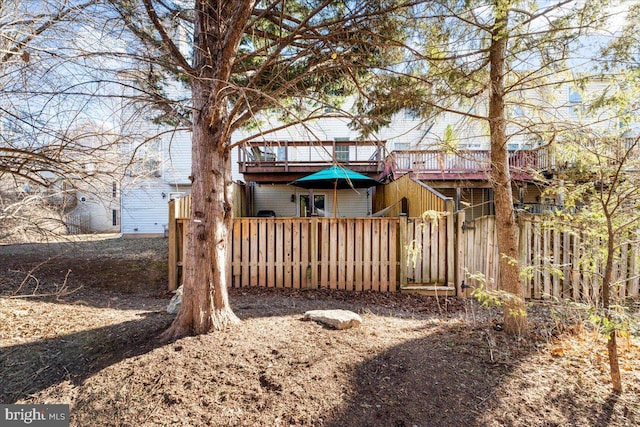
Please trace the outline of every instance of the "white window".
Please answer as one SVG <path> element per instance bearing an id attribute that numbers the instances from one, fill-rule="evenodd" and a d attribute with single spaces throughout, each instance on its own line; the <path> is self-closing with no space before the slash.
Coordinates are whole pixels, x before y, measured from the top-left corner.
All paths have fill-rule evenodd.
<path id="1" fill-rule="evenodd" d="M 336 146 L 335 149 L 335 160 L 339 162 L 348 162 L 349 160 L 349 146 Z"/>
<path id="2" fill-rule="evenodd" d="M 334 152 L 334 160 L 338 162 L 348 162 L 350 159 L 350 145 L 336 145 Z M 342 142 L 349 141 L 349 137 L 340 137 L 335 139 L 336 142 Z"/>

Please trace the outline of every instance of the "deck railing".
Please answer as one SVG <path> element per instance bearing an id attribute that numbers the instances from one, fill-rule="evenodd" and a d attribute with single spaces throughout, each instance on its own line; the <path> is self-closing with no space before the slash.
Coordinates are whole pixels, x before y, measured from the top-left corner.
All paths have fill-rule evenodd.
<path id="1" fill-rule="evenodd" d="M 326 167 L 332 163 L 337 162 L 356 170 L 362 170 L 370 172 L 377 172 L 381 170 L 384 158 L 384 141 L 262 141 L 246 143 L 240 147 L 238 159 L 241 173 L 264 172 L 295 172 Z"/>
<path id="2" fill-rule="evenodd" d="M 487 150 L 461 150 L 449 153 L 438 150 L 402 150 L 391 153 L 395 164 L 395 173 L 402 173 L 410 172 L 419 173 L 472 174 L 488 173 L 491 169 L 491 152 Z M 509 165 L 512 170 L 517 172 L 538 171 L 550 169 L 550 158 L 547 147 L 541 147 L 533 150 L 509 151 Z"/>

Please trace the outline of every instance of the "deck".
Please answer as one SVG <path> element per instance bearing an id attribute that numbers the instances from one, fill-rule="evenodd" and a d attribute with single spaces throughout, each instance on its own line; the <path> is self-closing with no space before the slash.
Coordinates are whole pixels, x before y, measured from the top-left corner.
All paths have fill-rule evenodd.
<path id="1" fill-rule="evenodd" d="M 392 173 L 396 178 L 410 172 L 415 179 L 436 181 L 465 180 L 487 180 L 491 169 L 491 158 L 489 150 L 461 150 L 451 153 L 435 150 L 406 150 L 394 151 L 385 157 L 384 141 L 318 141 L 311 143 L 307 141 L 274 141 L 270 142 L 248 143 L 241 147 L 239 161 L 239 169 L 248 181 L 263 182 L 289 182 L 304 175 L 315 172 L 334 163 L 339 163 L 352 170 L 371 176 L 378 175 L 384 172 Z M 532 180 L 536 173 L 550 171 L 552 162 L 548 147 L 542 147 L 530 150 L 509 151 L 509 164 L 513 180 Z"/>
<path id="2" fill-rule="evenodd" d="M 491 169 L 491 154 L 489 150 L 462 150 L 452 153 L 446 153 L 442 151 L 434 150 L 408 151 L 395 151 L 391 153 L 392 167 L 394 175 L 398 176 L 411 172 L 416 179 L 427 180 L 487 180 Z M 528 180 L 532 179 L 537 172 L 543 172 L 550 169 L 550 160 L 549 151 L 545 146 L 532 150 L 509 151 L 509 165 L 513 179 Z"/>
<path id="3" fill-rule="evenodd" d="M 266 141 L 247 143 L 240 147 L 239 156 L 239 171 L 244 174 L 246 180 L 257 182 L 289 182 L 337 163 L 354 171 L 371 176 L 379 174 L 383 169 L 385 155 L 384 149 L 385 141 Z"/>

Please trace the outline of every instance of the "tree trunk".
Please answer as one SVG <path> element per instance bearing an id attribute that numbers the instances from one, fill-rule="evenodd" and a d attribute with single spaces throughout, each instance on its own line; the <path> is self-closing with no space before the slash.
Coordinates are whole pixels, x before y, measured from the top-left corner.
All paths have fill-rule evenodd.
<path id="1" fill-rule="evenodd" d="M 489 116 L 491 159 L 491 177 L 494 194 L 494 199 L 498 249 L 499 253 L 499 288 L 508 293 L 508 298 L 504 302 L 504 329 L 508 334 L 517 335 L 525 333 L 527 329 L 527 321 L 523 290 L 518 263 L 518 236 L 519 230 L 515 219 L 506 138 L 505 100 L 504 85 L 505 52 L 507 45 L 507 8 L 498 3 L 496 7 L 496 19 L 492 34 L 492 38 L 489 55 L 490 68 Z"/>
<path id="2" fill-rule="evenodd" d="M 223 139 L 223 126 L 212 126 L 209 115 L 196 113 L 194 117 L 192 155 L 192 189 L 191 206 L 192 218 L 188 228 L 185 257 L 182 304 L 181 309 L 172 326 L 165 333 L 163 338 L 169 340 L 190 334 L 201 334 L 221 329 L 228 325 L 239 321 L 230 308 L 227 289 L 228 254 L 230 250 L 230 231 L 232 226 L 230 158 Z M 199 85 L 194 83 L 194 95 Z M 196 111 L 209 111 L 206 107 Z"/>
<path id="3" fill-rule="evenodd" d="M 192 176 L 191 221 L 188 228 L 185 258 L 182 302 L 180 311 L 170 328 L 160 338 L 167 341 L 191 334 L 201 334 L 221 329 L 228 325 L 239 321 L 230 308 L 227 289 L 227 278 L 230 256 L 230 232 L 232 225 L 230 143 L 227 86 L 244 28 L 253 8 L 254 0 L 240 0 L 224 2 L 197 0 L 195 9 L 193 69 L 192 84 L 193 124 L 192 133 Z"/>
<path id="4" fill-rule="evenodd" d="M 603 281 L 603 291 L 602 295 L 604 312 L 606 320 L 611 320 L 609 312 L 610 302 L 610 292 L 613 273 L 614 243 L 614 237 L 613 226 L 610 217 L 607 217 L 607 227 L 608 231 L 607 242 L 607 257 Z M 609 333 L 607 345 L 610 371 L 610 376 L 612 383 L 613 392 L 622 393 L 622 383 L 618 357 L 617 352 L 617 346 L 616 331 L 615 329 Z M 609 215 L 608 214 L 605 208 L 605 215 Z"/>

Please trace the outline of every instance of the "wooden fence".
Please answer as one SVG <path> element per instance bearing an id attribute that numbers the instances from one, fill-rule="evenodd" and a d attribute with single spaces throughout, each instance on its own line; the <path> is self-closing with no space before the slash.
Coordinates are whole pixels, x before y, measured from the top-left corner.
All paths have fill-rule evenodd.
<path id="1" fill-rule="evenodd" d="M 232 287 L 258 286 L 299 288 L 311 288 L 326 287 L 331 289 L 396 291 L 398 260 L 398 218 L 240 218 L 234 220 L 232 244 Z"/>
<path id="2" fill-rule="evenodd" d="M 552 297 L 566 299 L 596 301 L 600 295 L 602 279 L 604 272 L 604 257 L 603 244 L 570 224 L 561 224 L 549 220 L 543 216 L 529 215 L 520 215 L 518 219 L 520 232 L 519 237 L 519 264 L 524 267 L 523 282 L 526 297 L 534 299 L 548 298 Z M 458 260 L 467 284 L 477 287 L 483 280 L 489 289 L 496 289 L 499 283 L 497 236 L 494 216 L 486 216 L 468 222 L 464 222 L 464 214 L 460 213 L 458 219 Z M 614 285 L 612 295 L 620 297 L 633 296 L 640 296 L 640 244 L 626 243 L 618 249 L 614 270 Z M 479 273 L 484 277 L 480 280 L 471 276 Z"/>
<path id="3" fill-rule="evenodd" d="M 492 215 L 465 222 L 464 211 L 431 219 L 399 217 L 392 218 L 237 218 L 233 220 L 230 275 L 229 282 L 234 288 L 251 286 L 385 291 L 414 290 L 441 295 L 469 295 L 460 285 L 478 286 L 483 281 L 489 289 L 496 289 L 499 283 L 497 238 L 494 219 Z M 519 261 L 528 273 L 523 283 L 527 297 L 536 299 L 553 297 L 580 300 L 594 300 L 600 295 L 603 264 L 601 245 L 568 225 L 560 226 L 545 221 L 543 216 L 521 215 L 518 220 L 520 227 Z M 189 210 L 185 200 L 170 201 L 169 246 L 169 287 L 174 290 L 180 282 L 180 275 L 189 220 Z M 614 295 L 637 297 L 640 293 L 640 243 L 622 245 L 616 258 Z M 479 281 L 478 272 L 485 278 Z"/>
<path id="4" fill-rule="evenodd" d="M 454 248 L 446 242 L 453 240 L 454 216 L 446 215 L 433 221 L 403 216 L 392 218 L 237 218 L 233 220 L 231 255 L 230 284 L 234 287 L 256 286 L 302 288 L 321 288 L 356 290 L 395 291 L 401 288 L 441 294 L 455 294 Z M 170 201 L 169 238 L 169 289 L 175 289 L 181 281 L 180 276 L 189 221 L 187 199 Z M 411 240 L 411 246 L 404 242 Z"/>
<path id="5" fill-rule="evenodd" d="M 64 223 L 67 228 L 68 234 L 73 234 L 71 235 L 88 233 L 90 231 L 91 227 L 90 228 L 91 219 L 89 214 L 76 214 L 72 215 L 66 215 L 64 218 Z"/>

